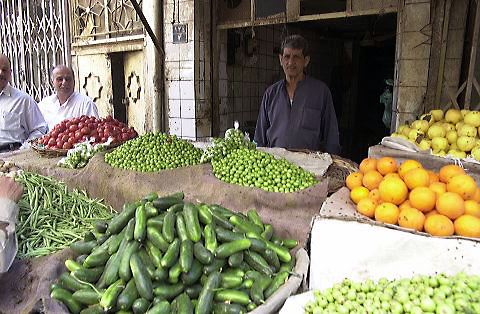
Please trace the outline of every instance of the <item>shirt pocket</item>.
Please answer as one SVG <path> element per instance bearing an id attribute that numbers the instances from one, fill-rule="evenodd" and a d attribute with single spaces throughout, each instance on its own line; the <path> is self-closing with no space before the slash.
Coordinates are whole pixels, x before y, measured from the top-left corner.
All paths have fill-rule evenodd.
<path id="1" fill-rule="evenodd" d="M 12 112 L 7 112 L 4 111 L 0 112 L 0 130 L 7 130 L 5 131 L 14 130 L 18 130 L 20 127 L 20 115 L 16 113 Z"/>
<path id="2" fill-rule="evenodd" d="M 314 108 L 305 107 L 303 113 L 302 117 L 301 126 L 304 129 L 316 131 L 319 130 L 321 122 L 321 110 Z"/>

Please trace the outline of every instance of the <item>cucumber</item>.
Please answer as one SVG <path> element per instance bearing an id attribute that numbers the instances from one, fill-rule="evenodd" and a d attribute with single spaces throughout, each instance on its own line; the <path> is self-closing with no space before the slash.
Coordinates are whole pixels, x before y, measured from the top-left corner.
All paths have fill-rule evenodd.
<path id="1" fill-rule="evenodd" d="M 256 225 L 260 228 L 263 233 L 264 229 L 264 226 L 262 221 L 258 213 L 255 209 L 251 209 L 247 211 L 247 214 L 248 220 Z"/>
<path id="2" fill-rule="evenodd" d="M 176 263 L 179 255 L 180 249 L 180 241 L 177 237 L 169 246 L 165 253 L 160 262 L 162 267 L 166 268 L 170 267 Z"/>
<path id="3" fill-rule="evenodd" d="M 255 238 L 253 237 L 248 237 L 247 235 L 247 237 L 251 242 L 251 250 L 255 251 L 259 253 L 263 253 L 267 248 L 265 241 L 262 239 Z"/>
<path id="4" fill-rule="evenodd" d="M 190 269 L 193 262 L 193 244 L 191 240 L 188 239 L 181 242 L 180 253 L 179 262 L 181 269 L 182 273 L 187 273 Z"/>
<path id="5" fill-rule="evenodd" d="M 194 312 L 194 308 L 190 298 L 186 293 L 182 293 L 176 298 L 177 302 L 177 313 L 188 314 L 193 314 Z"/>
<path id="6" fill-rule="evenodd" d="M 265 259 L 269 265 L 273 267 L 275 272 L 276 272 L 280 269 L 281 265 L 279 259 L 277 255 L 273 250 L 269 249 L 265 249 L 261 254 Z"/>
<path id="7" fill-rule="evenodd" d="M 217 237 L 217 239 L 221 242 L 229 242 L 237 240 L 244 239 L 245 238 L 244 234 L 236 232 L 234 232 L 218 226 L 214 227 Z"/>
<path id="8" fill-rule="evenodd" d="M 122 212 L 118 214 L 113 218 L 111 220 L 108 225 L 106 232 L 105 232 L 107 235 L 116 234 L 120 232 L 126 226 L 130 219 L 134 217 L 136 209 L 139 205 L 136 203 L 125 203 Z"/>
<path id="9" fill-rule="evenodd" d="M 202 289 L 198 298 L 198 301 L 195 312 L 197 314 L 206 314 L 210 313 L 214 305 L 212 304 L 215 292 L 215 290 L 219 287 L 221 279 L 219 272 L 212 272 L 208 277 L 206 282 Z"/>
<path id="10" fill-rule="evenodd" d="M 86 231 L 83 237 L 83 239 L 86 243 L 87 242 L 96 240 L 96 238 L 94 234 L 90 231 Z"/>
<path id="11" fill-rule="evenodd" d="M 81 304 L 89 305 L 93 305 L 99 303 L 101 296 L 101 295 L 97 293 L 97 292 L 90 288 L 86 289 L 83 289 L 75 291 L 72 295 L 72 298 L 76 301 Z"/>
<path id="12" fill-rule="evenodd" d="M 160 267 L 161 266 L 160 262 L 162 257 L 162 253 L 161 252 L 151 241 L 147 240 L 145 244 L 145 245 L 147 252 L 156 268 Z"/>
<path id="13" fill-rule="evenodd" d="M 267 299 L 281 286 L 288 280 L 289 273 L 284 271 L 277 274 L 273 279 L 271 283 L 265 291 L 264 294 L 266 299 Z"/>
<path id="14" fill-rule="evenodd" d="M 176 204 L 182 203 L 184 201 L 183 200 L 178 198 L 172 197 L 163 197 L 157 199 L 152 202 L 153 206 L 159 211 L 164 211 L 168 209 L 170 207 Z"/>
<path id="15" fill-rule="evenodd" d="M 82 267 L 79 263 L 73 260 L 69 259 L 67 259 L 64 263 L 67 269 L 71 272 L 75 271 L 73 270 L 81 269 Z"/>
<path id="16" fill-rule="evenodd" d="M 159 230 L 154 227 L 147 227 L 147 239 L 150 241 L 158 248 L 163 252 L 166 252 L 169 246 L 169 244 L 163 237 L 163 236 Z"/>
<path id="17" fill-rule="evenodd" d="M 88 256 L 87 254 L 84 254 L 77 256 L 75 260 L 75 261 L 81 265 L 83 265 L 85 268 L 84 262 Z M 94 251 L 93 249 L 92 252 Z"/>
<path id="18" fill-rule="evenodd" d="M 230 218 L 235 213 L 230 210 L 224 207 L 217 204 L 214 204 L 209 206 L 213 212 L 218 214 L 226 218 Z"/>
<path id="19" fill-rule="evenodd" d="M 190 203 L 186 203 L 184 206 L 184 210 L 183 210 L 186 226 L 187 235 L 191 241 L 195 243 L 201 240 L 201 231 L 200 224 L 198 216 L 198 210 L 196 206 L 194 204 Z"/>
<path id="20" fill-rule="evenodd" d="M 130 259 L 134 252 L 136 252 L 139 248 L 140 244 L 136 241 L 129 241 L 123 255 L 122 256 L 120 260 L 120 263 L 118 271 L 119 277 L 123 279 L 126 282 L 130 280 L 132 276 L 131 270 L 130 267 Z"/>
<path id="21" fill-rule="evenodd" d="M 159 198 L 158 194 L 156 193 L 158 192 L 151 192 L 149 193 L 142 198 L 142 200 L 146 201 L 147 202 L 151 202 Z"/>
<path id="22" fill-rule="evenodd" d="M 192 265 L 188 273 L 184 273 L 181 275 L 181 279 L 184 284 L 188 286 L 193 284 L 197 282 L 202 275 L 203 266 L 198 260 L 194 259 L 192 263 Z"/>
<path id="23" fill-rule="evenodd" d="M 196 285 L 189 286 L 185 288 L 185 293 L 192 299 L 197 299 L 203 287 L 203 286 L 199 284 L 194 284 Z"/>
<path id="24" fill-rule="evenodd" d="M 211 224 L 213 220 L 213 218 L 209 208 L 208 205 L 204 204 L 202 204 L 198 206 L 199 218 L 200 222 L 204 224 L 205 225 Z"/>
<path id="25" fill-rule="evenodd" d="M 159 230 L 162 230 L 164 218 L 166 214 L 165 212 L 158 215 L 147 219 L 147 227 L 153 227 Z"/>
<path id="26" fill-rule="evenodd" d="M 217 259 L 215 258 L 210 265 L 205 266 L 203 269 L 203 273 L 206 275 L 208 275 L 213 272 L 221 271 L 223 267 L 224 267 L 226 263 L 225 259 Z"/>
<path id="27" fill-rule="evenodd" d="M 111 256 L 112 255 L 116 252 L 117 252 L 123 239 L 126 231 L 126 229 L 123 229 L 120 233 L 111 236 L 112 240 L 108 242 L 108 252 Z"/>
<path id="28" fill-rule="evenodd" d="M 269 265 L 261 255 L 255 252 L 251 251 L 244 251 L 244 258 L 248 265 L 250 265 L 252 268 L 269 277 L 271 277 L 273 274 L 272 270 Z"/>
<path id="29" fill-rule="evenodd" d="M 97 282 L 103 273 L 105 268 L 104 266 L 101 266 L 93 268 L 86 269 L 88 268 L 83 268 L 75 270 L 71 273 L 73 277 L 77 278 L 81 281 L 88 282 L 93 284 Z"/>
<path id="30" fill-rule="evenodd" d="M 75 291 L 89 288 L 90 287 L 86 284 L 82 283 L 75 278 L 71 276 L 68 272 L 65 272 L 60 275 L 59 280 L 61 284 L 61 286 L 70 291 L 75 292 Z"/>
<path id="31" fill-rule="evenodd" d="M 236 288 L 240 286 L 242 284 L 243 280 L 243 276 L 237 276 L 233 274 L 222 274 L 221 279 L 221 287 L 227 289 Z"/>
<path id="32" fill-rule="evenodd" d="M 156 268 L 147 252 L 146 253 L 145 247 L 141 247 L 137 252 L 137 253 L 146 269 L 148 274 L 151 277 L 149 278 L 153 278 Z"/>
<path id="33" fill-rule="evenodd" d="M 261 277 L 255 280 L 250 290 L 250 296 L 252 301 L 258 305 L 262 305 L 265 301 L 264 290 L 269 286 L 272 281 L 272 279 L 268 277 L 264 276 L 261 276 Z"/>
<path id="34" fill-rule="evenodd" d="M 147 216 L 144 205 L 140 205 L 142 206 L 137 207 L 135 214 L 134 238 L 134 239 L 140 242 L 142 242 L 145 237 L 146 232 L 146 228 Z"/>
<path id="35" fill-rule="evenodd" d="M 234 241 L 222 244 L 215 249 L 215 257 L 218 258 L 225 258 L 235 253 L 246 250 L 251 247 L 251 241 L 248 239 L 241 239 L 239 240 L 234 240 Z"/>
<path id="36" fill-rule="evenodd" d="M 268 241 L 272 238 L 273 232 L 273 228 L 270 224 L 266 224 L 265 226 L 264 224 L 264 230 L 261 234 L 262 238 L 263 238 Z"/>
<path id="37" fill-rule="evenodd" d="M 82 308 L 79 302 L 78 302 L 72 298 L 72 294 L 68 291 L 64 289 L 60 288 L 57 288 L 52 290 L 50 294 L 51 298 L 58 300 L 65 304 L 72 313 L 76 314 L 80 313 L 80 312 Z"/>
<path id="38" fill-rule="evenodd" d="M 175 235 L 175 225 L 174 227 L 176 217 L 174 213 L 172 212 L 168 212 L 164 218 L 164 220 L 162 228 L 162 234 L 165 240 L 170 243 L 173 242 Z"/>
<path id="39" fill-rule="evenodd" d="M 130 241 L 134 239 L 135 219 L 135 218 L 131 218 L 127 224 L 127 225 L 125 228 L 125 237 L 126 237 L 128 241 Z"/>
<path id="40" fill-rule="evenodd" d="M 162 298 L 166 300 L 172 300 L 184 291 L 184 286 L 181 282 L 174 284 L 161 284 L 154 288 L 153 292 L 156 297 L 158 297 Z"/>
<path id="41" fill-rule="evenodd" d="M 292 249 L 296 247 L 298 245 L 298 241 L 294 239 L 283 239 L 282 242 L 282 246 L 288 249 Z"/>
<path id="42" fill-rule="evenodd" d="M 249 221 L 240 217 L 239 215 L 234 215 L 229 218 L 230 222 L 237 228 L 241 231 L 246 233 L 249 232 L 253 232 L 260 235 L 263 231 L 260 227 Z"/>
<path id="43" fill-rule="evenodd" d="M 74 241 L 71 245 L 70 243 L 70 248 L 78 255 L 86 254 L 90 254 L 93 249 L 97 246 L 97 241 L 95 240 L 90 241 L 86 242 L 82 240 L 79 241 L 75 242 Z"/>
<path id="44" fill-rule="evenodd" d="M 141 298 L 139 298 L 135 300 L 132 306 L 132 311 L 133 309 L 134 314 L 142 314 L 146 313 L 150 305 L 150 302 L 145 299 Z"/>
<path id="45" fill-rule="evenodd" d="M 234 227 L 229 221 L 227 218 L 221 215 L 217 212 L 213 210 L 213 205 L 210 209 L 210 213 L 212 214 L 212 221 L 213 221 L 215 225 L 222 227 L 229 230 L 232 230 Z"/>
<path id="46" fill-rule="evenodd" d="M 148 274 L 146 269 L 137 253 L 133 253 L 130 259 L 130 265 L 133 277 L 135 281 L 135 285 L 140 296 L 145 299 L 151 301 L 153 298 L 152 284 L 151 279 Z"/>
<path id="47" fill-rule="evenodd" d="M 125 288 L 120 294 L 117 301 L 117 307 L 121 309 L 122 310 L 129 310 L 131 309 L 134 302 L 138 297 L 138 293 L 136 288 L 134 279 L 130 279 Z"/>
<path id="48" fill-rule="evenodd" d="M 273 243 L 269 241 L 266 241 L 266 247 L 274 251 L 277 255 L 279 259 L 283 262 L 288 263 L 292 258 L 292 257 L 287 249 L 279 245 Z"/>
<path id="49" fill-rule="evenodd" d="M 118 296 L 125 287 L 125 282 L 121 279 L 119 279 L 112 284 L 111 284 L 103 294 L 101 298 L 99 303 L 105 311 L 109 310 L 116 304 Z"/>
<path id="50" fill-rule="evenodd" d="M 104 288 L 110 285 L 115 282 L 118 278 L 119 274 L 119 269 L 122 257 L 127 245 L 127 241 L 125 237 L 121 243 L 119 248 L 117 252 L 109 258 L 105 267 L 104 271 L 99 280 L 97 284 L 99 288 Z"/>
<path id="51" fill-rule="evenodd" d="M 94 250 L 88 255 L 82 265 L 86 268 L 90 268 L 100 266 L 104 266 L 105 264 L 108 260 L 110 256 L 108 252 L 108 248 L 107 247 L 103 247 Z"/>
<path id="52" fill-rule="evenodd" d="M 154 217 L 158 215 L 158 211 L 157 208 L 154 207 L 151 202 L 147 202 L 144 206 L 147 217 L 148 218 Z"/>
<path id="53" fill-rule="evenodd" d="M 95 230 L 100 233 L 102 233 L 102 234 L 106 232 L 108 225 L 106 221 L 105 221 L 100 220 L 95 222 Z"/>
<path id="54" fill-rule="evenodd" d="M 196 259 L 202 263 L 202 264 L 207 265 L 211 263 L 214 257 L 212 253 L 204 247 L 202 243 L 198 242 L 193 245 L 193 253 Z"/>
<path id="55" fill-rule="evenodd" d="M 213 314 L 240 314 L 247 313 L 247 311 L 245 307 L 239 304 L 218 303 L 213 304 Z"/>
<path id="56" fill-rule="evenodd" d="M 105 313 L 102 307 L 97 303 L 98 304 L 92 305 L 84 309 L 79 313 L 81 314 L 103 314 Z"/>
<path id="57" fill-rule="evenodd" d="M 182 242 L 186 240 L 189 239 L 187 233 L 186 229 L 185 220 L 182 212 L 176 214 L 176 229 L 178 236 Z"/>
<path id="58" fill-rule="evenodd" d="M 204 234 L 205 248 L 208 250 L 213 254 L 215 251 L 218 245 L 215 230 L 213 224 L 208 224 L 204 227 L 203 236 Z"/>
<path id="59" fill-rule="evenodd" d="M 167 279 L 169 274 L 167 270 L 160 266 L 155 271 L 152 279 L 156 281 L 162 281 L 166 279 Z"/>
<path id="60" fill-rule="evenodd" d="M 169 314 L 171 313 L 170 304 L 168 301 L 161 301 L 155 305 L 147 311 L 147 314 Z"/>
<path id="61" fill-rule="evenodd" d="M 225 289 L 216 292 L 214 298 L 215 300 L 220 302 L 235 303 L 246 305 L 250 303 L 251 302 L 249 297 L 247 293 L 237 290 L 229 289 Z"/>
<path id="62" fill-rule="evenodd" d="M 239 267 L 243 261 L 243 251 L 240 251 L 229 256 L 228 261 L 229 266 L 234 267 Z"/>
<path id="63" fill-rule="evenodd" d="M 167 209 L 167 212 L 171 212 L 175 214 L 179 212 L 182 212 L 183 210 L 184 205 L 183 203 L 180 203 L 176 204 L 172 206 Z"/>
<path id="64" fill-rule="evenodd" d="M 169 278 L 169 282 L 173 284 L 178 283 L 180 275 L 182 272 L 182 271 L 179 260 L 176 264 L 175 264 L 170 268 L 168 278 Z"/>

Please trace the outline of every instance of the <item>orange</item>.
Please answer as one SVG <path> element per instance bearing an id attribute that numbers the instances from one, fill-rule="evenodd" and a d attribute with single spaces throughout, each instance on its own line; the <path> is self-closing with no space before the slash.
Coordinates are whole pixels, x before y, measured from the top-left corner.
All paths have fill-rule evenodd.
<path id="1" fill-rule="evenodd" d="M 386 202 L 379 205 L 375 208 L 375 212 L 374 216 L 376 221 L 392 224 L 396 224 L 398 220 L 399 214 L 399 209 L 396 205 L 391 203 Z"/>
<path id="2" fill-rule="evenodd" d="M 446 192 L 446 184 L 442 182 L 434 182 L 430 184 L 429 188 L 436 193 L 437 197 L 441 194 Z"/>
<path id="3" fill-rule="evenodd" d="M 477 189 L 473 198 L 474 200 L 480 203 L 480 188 L 477 188 Z"/>
<path id="4" fill-rule="evenodd" d="M 465 204 L 465 215 L 470 215 L 475 216 L 480 218 L 480 205 L 477 201 L 473 200 L 466 200 L 464 204 Z"/>
<path id="5" fill-rule="evenodd" d="M 369 194 L 369 190 L 366 188 L 362 186 L 358 186 L 360 187 L 356 187 L 350 191 L 350 196 L 352 200 L 355 204 L 358 204 L 359 201 L 364 198 L 367 198 Z"/>
<path id="6" fill-rule="evenodd" d="M 411 191 L 409 195 L 409 199 L 411 206 L 425 213 L 430 211 L 434 209 L 436 204 L 436 196 L 435 192 L 431 190 L 427 187 L 417 187 Z"/>
<path id="7" fill-rule="evenodd" d="M 384 179 L 390 178 L 392 177 L 399 178 L 400 180 L 400 175 L 397 173 L 389 173 L 388 175 L 387 173 L 384 177 Z"/>
<path id="8" fill-rule="evenodd" d="M 369 198 L 373 200 L 378 204 L 380 204 L 382 200 L 381 201 L 380 193 L 378 189 L 374 189 L 369 192 Z"/>
<path id="9" fill-rule="evenodd" d="M 431 184 L 435 182 L 439 182 L 439 175 L 436 173 L 430 170 L 427 170 L 427 171 L 429 175 L 429 184 Z"/>
<path id="10" fill-rule="evenodd" d="M 362 185 L 363 174 L 359 172 L 354 172 L 347 176 L 346 181 L 345 179 L 346 185 L 351 191 L 354 188 Z"/>
<path id="11" fill-rule="evenodd" d="M 456 193 L 460 195 L 464 200 L 473 199 L 477 190 L 477 186 L 475 180 L 470 176 L 466 174 L 462 174 L 451 177 L 447 184 L 447 191 Z"/>
<path id="12" fill-rule="evenodd" d="M 462 215 L 455 220 L 454 224 L 455 234 L 461 236 L 477 238 L 480 238 L 480 218 L 470 215 Z"/>
<path id="13" fill-rule="evenodd" d="M 461 174 L 465 174 L 465 173 L 464 169 L 457 165 L 451 164 L 442 167 L 439 172 L 439 177 L 441 182 L 448 183 L 449 179 L 454 176 L 457 175 Z"/>
<path id="14" fill-rule="evenodd" d="M 438 197 L 436 203 L 436 209 L 440 214 L 444 215 L 453 220 L 462 215 L 465 211 L 463 198 L 459 195 L 455 193 L 449 192 L 445 192 Z"/>
<path id="15" fill-rule="evenodd" d="M 397 163 L 395 159 L 391 157 L 382 157 L 377 160 L 377 170 L 380 174 L 385 175 L 389 173 L 393 173 L 397 171 L 398 167 Z"/>
<path id="16" fill-rule="evenodd" d="M 425 214 L 425 217 L 428 217 L 432 215 L 439 214 L 437 210 L 433 210 Z"/>
<path id="17" fill-rule="evenodd" d="M 383 202 L 389 202 L 394 204 L 398 205 L 402 204 L 407 198 L 408 194 L 408 189 L 405 183 L 399 178 L 392 177 L 392 178 L 385 179 L 380 183 L 379 188 L 380 196 Z"/>
<path id="18" fill-rule="evenodd" d="M 380 183 L 383 179 L 383 177 L 378 171 L 374 170 L 371 170 L 364 173 L 362 181 L 364 187 L 365 186 L 367 189 L 372 190 L 378 188 L 378 187 Z"/>
<path id="19" fill-rule="evenodd" d="M 414 208 L 408 208 L 401 210 L 399 215 L 398 222 L 399 226 L 406 228 L 413 229 L 418 231 L 422 231 L 423 229 L 425 218 L 424 214 L 420 211 Z"/>
<path id="20" fill-rule="evenodd" d="M 367 172 L 372 170 L 376 170 L 376 166 L 377 160 L 374 158 L 367 158 L 363 159 L 359 166 L 360 172 L 362 172 L 364 174 Z"/>
<path id="21" fill-rule="evenodd" d="M 409 189 L 413 189 L 417 187 L 425 187 L 429 186 L 430 179 L 427 170 L 426 170 L 422 168 L 416 168 L 409 171 L 404 174 L 403 179 Z"/>
<path id="22" fill-rule="evenodd" d="M 368 217 L 373 218 L 375 213 L 375 209 L 377 205 L 377 203 L 373 200 L 369 198 L 364 198 L 360 200 L 357 205 L 357 211 L 362 214 Z"/>
<path id="23" fill-rule="evenodd" d="M 454 225 L 452 221 L 447 217 L 443 215 L 438 214 L 434 214 L 429 216 L 425 218 L 424 228 L 426 232 L 432 235 L 437 236 L 450 236 L 454 234 Z"/>
<path id="24" fill-rule="evenodd" d="M 401 178 L 403 178 L 405 174 L 409 171 L 413 169 L 419 168 L 423 168 L 423 167 L 420 162 L 410 159 L 405 161 L 399 166 L 398 172 Z"/>
<path id="25" fill-rule="evenodd" d="M 403 202 L 399 207 L 400 211 L 404 210 L 402 209 L 410 208 L 412 207 L 409 201 L 410 200 L 407 200 Z"/>

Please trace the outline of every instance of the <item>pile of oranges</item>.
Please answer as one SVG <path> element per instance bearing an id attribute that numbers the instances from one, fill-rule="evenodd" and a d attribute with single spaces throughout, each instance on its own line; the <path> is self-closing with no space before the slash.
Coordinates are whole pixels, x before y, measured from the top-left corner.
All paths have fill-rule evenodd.
<path id="1" fill-rule="evenodd" d="M 355 203 L 358 212 L 377 221 L 390 224 L 396 224 L 402 227 L 426 232 L 435 236 L 450 236 L 454 234 L 467 237 L 480 238 L 480 189 L 473 178 L 466 173 L 464 169 L 459 166 L 451 164 L 442 167 L 438 173 L 423 168 L 422 164 L 415 160 L 407 160 L 399 165 L 393 157 L 383 157 L 378 159 L 366 158 L 360 163 L 359 172 L 352 173 L 346 179 L 346 184 L 350 191 L 351 200 Z"/>

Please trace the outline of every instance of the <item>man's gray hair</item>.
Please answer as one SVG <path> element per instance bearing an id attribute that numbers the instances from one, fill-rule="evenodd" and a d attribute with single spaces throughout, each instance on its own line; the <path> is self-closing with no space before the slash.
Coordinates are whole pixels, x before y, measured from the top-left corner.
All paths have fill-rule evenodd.
<path id="1" fill-rule="evenodd" d="M 281 45 L 281 49 L 280 51 L 283 56 L 283 53 L 285 48 L 298 49 L 302 50 L 303 55 L 306 56 L 304 57 L 309 56 L 309 50 L 308 43 L 305 38 L 300 35 L 296 34 L 295 35 L 291 35 L 286 37 L 283 41 Z"/>

